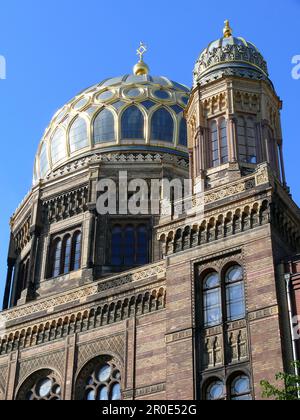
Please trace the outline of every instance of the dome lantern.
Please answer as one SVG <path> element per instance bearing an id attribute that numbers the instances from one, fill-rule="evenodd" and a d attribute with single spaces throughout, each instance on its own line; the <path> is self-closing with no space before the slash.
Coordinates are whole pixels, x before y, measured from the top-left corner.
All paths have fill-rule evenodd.
<path id="1" fill-rule="evenodd" d="M 234 76 L 256 80 L 264 80 L 271 85 L 273 85 L 269 78 L 267 63 L 260 52 L 254 44 L 241 37 L 233 36 L 233 32 L 229 20 L 226 19 L 222 37 L 210 43 L 201 53 L 196 63 L 194 71 L 194 85 L 198 84 L 203 85 L 212 82 L 225 76 Z"/>

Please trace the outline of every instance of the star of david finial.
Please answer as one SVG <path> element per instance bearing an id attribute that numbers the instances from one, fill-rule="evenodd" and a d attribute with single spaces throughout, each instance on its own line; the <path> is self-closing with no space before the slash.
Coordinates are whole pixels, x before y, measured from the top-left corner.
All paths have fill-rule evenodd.
<path id="1" fill-rule="evenodd" d="M 140 46 L 137 51 L 137 54 L 140 58 L 140 62 L 143 62 L 143 57 L 146 52 L 147 52 L 147 46 L 142 42 L 140 42 Z"/>

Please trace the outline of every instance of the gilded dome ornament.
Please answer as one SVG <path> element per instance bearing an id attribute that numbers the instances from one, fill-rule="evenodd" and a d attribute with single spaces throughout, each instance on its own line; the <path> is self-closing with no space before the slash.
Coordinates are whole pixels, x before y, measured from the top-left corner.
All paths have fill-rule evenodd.
<path id="1" fill-rule="evenodd" d="M 149 74 L 149 69 L 148 65 L 144 62 L 143 57 L 146 52 L 147 52 L 147 48 L 145 44 L 142 42 L 140 42 L 140 46 L 137 51 L 137 54 L 140 58 L 139 62 L 135 65 L 133 71 L 136 76 L 140 76 Z"/>
<path id="2" fill-rule="evenodd" d="M 223 30 L 224 38 L 230 38 L 232 35 L 232 27 L 231 29 L 229 20 L 227 20 L 223 23 L 225 23 L 225 26 Z"/>

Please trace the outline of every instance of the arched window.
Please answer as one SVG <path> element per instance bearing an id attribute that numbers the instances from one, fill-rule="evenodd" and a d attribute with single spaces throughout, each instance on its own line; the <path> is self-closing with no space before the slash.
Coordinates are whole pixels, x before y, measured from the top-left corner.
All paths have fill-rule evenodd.
<path id="1" fill-rule="evenodd" d="M 247 375 L 242 375 L 234 379 L 234 380 L 231 385 L 231 400 L 252 400 L 251 391 L 250 381 Z"/>
<path id="2" fill-rule="evenodd" d="M 88 146 L 88 138 L 87 125 L 86 121 L 82 118 L 77 118 L 73 123 L 70 130 L 69 136 L 69 140 L 71 153 L 75 152 L 79 150 Z"/>
<path id="3" fill-rule="evenodd" d="M 211 124 L 210 128 L 211 132 L 211 138 L 212 158 L 212 167 L 214 167 L 219 166 L 220 162 L 219 157 L 219 150 L 218 133 L 217 122 L 215 121 L 214 120 Z"/>
<path id="4" fill-rule="evenodd" d="M 114 117 L 111 111 L 107 109 L 103 109 L 97 116 L 94 122 L 94 144 L 104 143 L 109 142 L 115 141 L 115 126 Z"/>
<path id="5" fill-rule="evenodd" d="M 223 118 L 218 122 L 214 120 L 210 122 L 210 127 L 211 149 L 211 166 L 214 167 L 224 164 L 228 162 L 228 150 L 227 127 L 227 123 L 225 118 Z"/>
<path id="6" fill-rule="evenodd" d="M 183 146 L 187 147 L 188 143 L 187 134 L 187 124 L 185 119 L 183 117 L 180 123 L 179 132 L 179 144 Z"/>
<path id="7" fill-rule="evenodd" d="M 117 266 L 121 266 L 122 264 L 122 230 L 121 226 L 115 226 L 112 230 L 111 252 L 111 261 L 112 265 Z"/>
<path id="8" fill-rule="evenodd" d="M 111 357 L 107 356 L 101 356 L 103 357 L 96 358 L 91 361 L 84 367 L 79 376 L 75 392 L 75 399 L 78 400 L 99 401 L 120 400 L 122 399 L 121 386 L 121 372 L 114 364 Z"/>
<path id="9" fill-rule="evenodd" d="M 71 271 L 76 271 L 80 269 L 81 267 L 81 245 L 82 235 L 80 232 L 76 232 L 73 237 L 73 243 L 72 260 Z"/>
<path id="10" fill-rule="evenodd" d="M 225 393 L 225 387 L 222 381 L 218 380 L 214 380 L 216 381 L 211 382 L 209 386 L 207 387 L 206 392 L 206 400 L 213 401 L 224 400 L 226 396 Z"/>
<path id="11" fill-rule="evenodd" d="M 174 122 L 172 117 L 169 111 L 165 108 L 161 108 L 154 112 L 151 121 L 151 139 L 156 140 L 168 142 L 173 142 L 174 128 Z"/>
<path id="12" fill-rule="evenodd" d="M 63 274 L 66 274 L 70 272 L 71 258 L 71 237 L 72 236 L 68 235 L 63 239 L 62 252 L 63 270 Z"/>
<path id="13" fill-rule="evenodd" d="M 255 125 L 253 120 L 251 117 L 247 118 L 242 117 L 238 117 L 237 122 L 238 149 L 239 153 L 239 161 L 247 163 L 257 163 L 256 139 L 255 134 Z"/>
<path id="14" fill-rule="evenodd" d="M 40 175 L 43 179 L 44 178 L 48 171 L 50 167 L 49 164 L 47 152 L 47 146 L 45 142 L 42 146 L 40 154 Z"/>
<path id="15" fill-rule="evenodd" d="M 53 138 L 52 136 L 51 145 L 51 151 L 52 163 L 54 164 L 60 161 L 66 157 L 65 132 L 60 128 L 58 128 L 55 132 Z"/>
<path id="16" fill-rule="evenodd" d="M 205 327 L 210 327 L 218 325 L 222 322 L 222 315 L 221 292 L 221 288 L 220 279 L 218 274 L 216 272 L 208 274 L 204 280 L 203 287 L 203 299 L 204 319 L 204 323 Z"/>
<path id="17" fill-rule="evenodd" d="M 53 254 L 52 252 L 53 258 L 53 262 L 52 277 L 58 277 L 61 273 L 61 259 L 62 243 L 61 239 L 57 239 L 54 243 L 53 250 Z"/>
<path id="18" fill-rule="evenodd" d="M 220 123 L 220 150 L 221 160 L 221 164 L 227 163 L 228 161 L 228 150 L 227 131 L 227 123 L 225 119 L 223 118 Z"/>
<path id="19" fill-rule="evenodd" d="M 131 106 L 125 110 L 122 116 L 121 123 L 121 130 L 122 136 L 121 136 L 123 140 L 139 139 L 143 140 L 145 136 L 144 131 L 144 117 L 141 111 L 135 106 Z"/>
<path id="20" fill-rule="evenodd" d="M 230 321 L 241 319 L 245 317 L 245 298 L 244 287 L 243 272 L 243 268 L 237 265 L 230 268 L 227 272 L 225 277 L 226 289 L 226 298 L 227 316 L 227 320 Z"/>
<path id="21" fill-rule="evenodd" d="M 29 400 L 33 401 L 42 400 L 46 401 L 53 400 L 61 400 L 61 388 L 60 381 L 57 375 L 53 371 L 49 370 L 42 370 L 31 375 L 21 387 L 18 393 L 16 400 Z"/>

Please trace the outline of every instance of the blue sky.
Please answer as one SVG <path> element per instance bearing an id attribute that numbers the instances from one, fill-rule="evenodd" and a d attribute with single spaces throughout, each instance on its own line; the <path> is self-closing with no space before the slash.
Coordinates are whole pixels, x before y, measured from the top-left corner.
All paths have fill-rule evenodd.
<path id="1" fill-rule="evenodd" d="M 6 273 L 6 261 L 9 232 L 9 218 L 31 186 L 33 161 L 38 143 L 54 112 L 81 90 L 106 78 L 129 73 L 136 61 L 136 49 L 141 39 L 150 47 L 146 59 L 153 75 L 163 75 L 179 82 L 191 85 L 193 66 L 201 50 L 211 41 L 221 37 L 224 19 L 230 19 L 235 35 L 242 36 L 257 45 L 268 62 L 271 77 L 284 104 L 282 118 L 285 146 L 285 157 L 287 177 L 295 200 L 300 205 L 300 195 L 298 170 L 300 145 L 299 132 L 299 104 L 300 82 L 291 77 L 292 57 L 300 54 L 300 35 L 299 30 L 300 0 L 286 0 L 282 2 L 267 0 L 253 0 L 247 3 L 236 0 L 207 2 L 196 0 L 177 1 L 155 0 L 145 2 L 134 0 L 115 0 L 111 2 L 99 0 L 0 0 L 0 55 L 5 56 L 7 64 L 7 80 L 0 80 L 0 138 L 1 142 L 0 189 L 1 210 L 0 227 L 0 297 L 2 296 Z"/>

